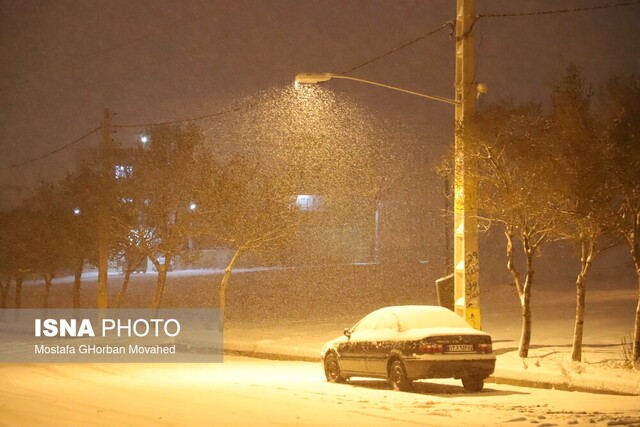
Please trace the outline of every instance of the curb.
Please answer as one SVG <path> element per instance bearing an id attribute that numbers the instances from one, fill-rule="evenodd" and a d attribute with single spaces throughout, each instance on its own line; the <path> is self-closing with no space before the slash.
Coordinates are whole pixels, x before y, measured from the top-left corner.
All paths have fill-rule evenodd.
<path id="1" fill-rule="evenodd" d="M 600 389 L 568 383 L 554 383 L 550 382 L 503 376 L 493 374 L 484 381 L 488 383 L 500 384 L 531 388 L 577 392 L 583 392 L 595 394 L 626 396 L 637 396 L 638 394 L 623 392 L 618 390 L 606 389 Z"/>
<path id="2" fill-rule="evenodd" d="M 637 396 L 637 393 L 625 392 L 609 388 L 597 388 L 564 382 L 554 382 L 537 380 L 522 378 L 517 371 L 501 368 L 499 369 L 502 373 L 494 374 L 487 378 L 486 383 L 500 384 L 541 389 L 580 392 L 599 394 L 625 396 Z M 312 362 L 316 363 L 320 361 L 320 355 L 314 357 L 310 355 L 310 351 L 296 349 L 298 354 L 292 354 L 289 348 L 282 346 L 272 346 L 257 343 L 253 345 L 237 343 L 225 343 L 223 352 L 224 354 L 241 356 L 272 360 Z"/>
<path id="3" fill-rule="evenodd" d="M 242 350 L 224 348 L 223 354 L 242 356 L 263 359 L 285 361 L 287 361 L 320 362 L 320 356 L 314 358 L 314 357 L 299 355 L 291 355 L 275 353 L 263 352 L 259 352 L 247 350 Z"/>

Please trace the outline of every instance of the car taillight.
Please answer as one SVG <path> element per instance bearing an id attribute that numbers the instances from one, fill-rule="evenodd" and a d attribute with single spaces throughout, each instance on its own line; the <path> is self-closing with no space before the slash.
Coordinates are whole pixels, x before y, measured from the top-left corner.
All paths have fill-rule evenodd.
<path id="1" fill-rule="evenodd" d="M 490 342 L 488 343 L 478 343 L 476 346 L 476 351 L 479 353 L 491 353 L 492 351 L 492 343 Z"/>
<path id="2" fill-rule="evenodd" d="M 439 353 L 444 353 L 444 347 L 442 344 L 434 343 L 422 343 L 418 349 L 420 353 L 432 354 Z"/>

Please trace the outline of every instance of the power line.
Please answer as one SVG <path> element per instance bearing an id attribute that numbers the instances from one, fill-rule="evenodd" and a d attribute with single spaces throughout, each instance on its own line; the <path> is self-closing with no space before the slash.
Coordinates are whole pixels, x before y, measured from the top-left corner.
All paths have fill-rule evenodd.
<path id="1" fill-rule="evenodd" d="M 476 15 L 474 20 L 468 30 L 462 35 L 456 38 L 463 38 L 470 34 L 477 22 L 484 18 L 502 18 L 535 16 L 546 15 L 572 13 L 590 11 L 614 8 L 637 5 L 640 4 L 640 0 L 635 0 L 622 3 L 615 3 L 611 4 L 587 7 L 564 9 L 558 9 L 542 11 L 522 12 L 498 14 L 482 14 Z"/>
<path id="2" fill-rule="evenodd" d="M 14 164 L 4 168 L 4 170 L 9 170 L 18 167 L 26 165 L 45 158 L 55 154 L 79 142 L 101 129 L 101 126 L 98 127 L 76 139 L 54 150 L 40 156 L 20 163 Z"/>
<path id="3" fill-rule="evenodd" d="M 615 3 L 611 4 L 588 7 L 549 10 L 545 11 L 538 11 L 514 13 L 494 14 L 481 14 L 476 16 L 477 19 L 486 18 L 520 17 L 525 16 L 547 15 L 552 14 L 558 14 L 579 12 L 597 10 L 621 7 L 630 6 L 640 4 L 640 0 L 635 0 L 622 3 Z"/>
<path id="4" fill-rule="evenodd" d="M 204 115 L 172 120 L 170 121 L 157 122 L 134 124 L 114 125 L 113 128 L 140 128 L 169 125 L 173 124 L 184 123 L 208 119 L 216 117 L 235 112 L 237 112 L 252 108 L 267 102 L 277 97 L 277 95 L 269 97 L 235 107 Z"/>
<path id="5" fill-rule="evenodd" d="M 197 121 L 212 118 L 223 115 L 248 109 L 267 102 L 277 97 L 275 96 L 271 96 L 254 102 L 223 110 L 210 114 L 168 121 L 136 124 L 114 125 L 110 128 L 138 128 L 160 126 Z M 86 138 L 102 128 L 102 126 L 98 126 L 98 127 L 76 139 L 56 149 L 35 158 L 3 168 L 4 170 L 8 170 L 29 164 L 53 155 L 70 147 Z"/>
<path id="6" fill-rule="evenodd" d="M 513 13 L 497 14 L 477 14 L 469 32 L 477 22 L 483 18 L 494 18 L 517 17 L 571 13 L 606 9 L 636 5 L 640 4 L 640 0 L 633 0 L 633 1 L 588 7 L 575 8 Z M 190 122 L 212 118 L 223 115 L 248 109 L 269 101 L 276 97 L 274 96 L 247 104 L 209 114 L 168 121 L 148 123 L 117 125 L 111 127 L 116 128 L 135 128 L 159 126 Z M 449 26 L 453 29 L 455 25 L 455 20 L 449 20 L 429 32 L 384 53 L 380 55 L 342 72 L 339 74 L 346 74 L 370 64 L 416 43 L 436 33 Z M 101 125 L 74 140 L 54 150 L 35 158 L 5 167 L 4 170 L 8 170 L 35 162 L 55 154 L 74 145 L 101 129 Z"/>
<path id="7" fill-rule="evenodd" d="M 456 20 L 449 20 L 444 23 L 431 31 L 416 38 L 383 54 L 373 58 L 365 62 L 346 70 L 339 74 L 346 74 L 356 70 L 372 63 L 387 56 L 399 51 L 424 39 L 440 31 L 448 26 L 453 26 Z"/>
<path id="8" fill-rule="evenodd" d="M 471 31 L 477 22 L 483 18 L 493 18 L 516 17 L 572 13 L 631 6 L 640 4 L 640 0 L 634 0 L 621 3 L 617 3 L 588 7 L 564 9 L 558 9 L 542 11 L 523 12 L 498 14 L 484 14 L 476 15 L 472 24 L 467 33 Z M 451 35 L 454 39 L 453 32 L 455 25 L 455 20 L 450 20 L 437 27 L 433 30 L 395 48 L 383 54 L 366 61 L 358 65 L 344 71 L 339 74 L 346 74 L 363 67 L 401 50 L 422 40 L 438 32 L 448 26 L 452 28 Z M 462 37 L 466 36 L 465 33 Z"/>

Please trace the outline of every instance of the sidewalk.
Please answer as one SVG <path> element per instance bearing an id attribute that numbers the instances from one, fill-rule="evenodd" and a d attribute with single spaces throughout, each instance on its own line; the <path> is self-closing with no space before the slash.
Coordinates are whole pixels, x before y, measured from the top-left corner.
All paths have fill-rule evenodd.
<path id="1" fill-rule="evenodd" d="M 583 349 L 583 363 L 571 362 L 571 345 L 552 346 L 548 345 L 533 346 L 527 359 L 518 358 L 516 341 L 493 336 L 495 352 L 497 356 L 496 372 L 487 379 L 487 383 L 507 384 L 528 387 L 620 395 L 640 395 L 640 372 L 621 368 L 621 347 L 616 345 L 586 345 Z M 324 343 L 340 335 L 342 331 L 330 323 L 303 323 L 296 325 L 253 327 L 232 327 L 225 332 L 224 353 L 269 359 L 320 362 L 320 352 Z M 206 347 L 206 343 L 199 341 L 197 337 L 193 336 L 185 339 L 182 343 L 194 347 Z"/>

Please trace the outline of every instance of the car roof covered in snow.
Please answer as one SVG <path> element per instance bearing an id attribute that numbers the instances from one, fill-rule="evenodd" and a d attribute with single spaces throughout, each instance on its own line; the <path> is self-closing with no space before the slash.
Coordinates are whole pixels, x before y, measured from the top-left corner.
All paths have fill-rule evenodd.
<path id="1" fill-rule="evenodd" d="M 406 331 L 414 329 L 435 328 L 447 327 L 456 328 L 471 328 L 469 324 L 449 309 L 439 306 L 417 305 L 408 305 L 404 306 L 394 306 L 382 308 L 373 312 L 378 314 L 389 313 L 397 317 L 400 331 Z"/>

